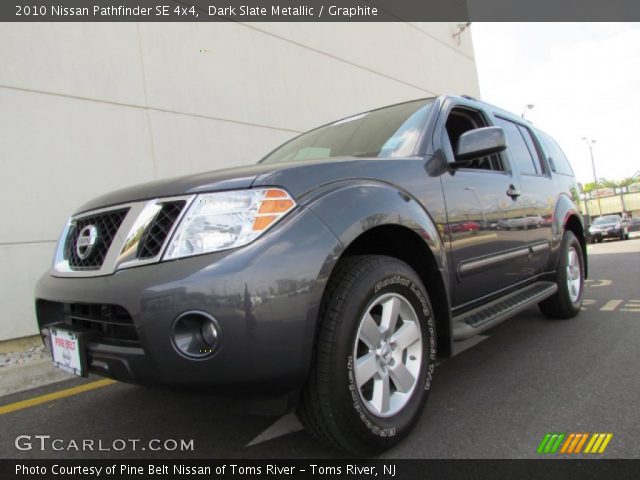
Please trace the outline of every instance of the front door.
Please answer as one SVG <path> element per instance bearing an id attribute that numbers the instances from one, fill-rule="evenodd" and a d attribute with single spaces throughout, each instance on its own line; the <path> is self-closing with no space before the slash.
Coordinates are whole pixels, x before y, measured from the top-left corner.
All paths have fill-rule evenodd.
<path id="1" fill-rule="evenodd" d="M 529 260 L 525 214 L 520 203 L 520 185 L 518 177 L 512 170 L 505 155 L 499 154 L 476 159 L 464 167 L 449 171 L 441 177 L 447 212 L 447 225 L 445 233 L 449 241 L 451 262 L 455 269 L 453 277 L 454 308 L 460 307 L 510 287 L 525 279 Z M 448 161 L 453 161 L 455 148 L 458 138 L 466 131 L 490 125 L 487 114 L 468 104 L 456 103 L 445 106 L 435 133 L 443 153 Z"/>

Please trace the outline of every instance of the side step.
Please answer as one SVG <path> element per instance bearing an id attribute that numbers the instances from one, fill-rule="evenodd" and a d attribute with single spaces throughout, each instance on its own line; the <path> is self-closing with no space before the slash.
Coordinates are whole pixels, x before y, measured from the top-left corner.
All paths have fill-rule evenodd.
<path id="1" fill-rule="evenodd" d="M 513 316 L 531 306 L 553 295 L 557 289 L 556 283 L 547 281 L 539 281 L 514 292 L 510 293 L 491 302 L 461 314 L 453 318 L 453 333 L 454 341 L 463 340 L 480 333 Z"/>

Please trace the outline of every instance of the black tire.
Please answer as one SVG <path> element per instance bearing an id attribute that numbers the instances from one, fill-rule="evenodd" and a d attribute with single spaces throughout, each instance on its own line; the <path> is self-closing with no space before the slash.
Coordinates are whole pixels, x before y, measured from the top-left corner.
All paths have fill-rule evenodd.
<path id="1" fill-rule="evenodd" d="M 580 243 L 572 231 L 567 230 L 564 234 L 561 245 L 556 273 L 555 281 L 558 286 L 556 293 L 552 296 L 539 303 L 539 307 L 542 313 L 549 318 L 566 319 L 574 317 L 580 312 L 583 300 L 584 288 L 584 260 L 582 248 Z M 569 253 L 572 249 L 575 251 L 580 271 L 579 284 L 579 291 L 577 297 L 573 299 L 570 293 L 570 288 L 568 284 L 568 261 Z"/>
<path id="2" fill-rule="evenodd" d="M 435 320 L 427 291 L 418 276 L 407 264 L 394 258 L 382 256 L 353 256 L 339 262 L 328 284 L 321 308 L 311 371 L 297 410 L 298 417 L 307 430 L 320 441 L 334 448 L 341 449 L 356 455 L 375 455 L 395 445 L 410 432 L 423 408 L 428 396 L 435 366 L 436 346 Z M 390 295 L 404 298 L 412 308 L 420 328 L 422 347 L 421 362 L 405 404 L 397 413 L 385 417 L 374 415 L 368 408 L 355 381 L 354 354 L 359 345 L 356 340 L 363 316 L 379 298 Z M 391 390 L 398 389 L 395 383 L 389 383 Z"/>

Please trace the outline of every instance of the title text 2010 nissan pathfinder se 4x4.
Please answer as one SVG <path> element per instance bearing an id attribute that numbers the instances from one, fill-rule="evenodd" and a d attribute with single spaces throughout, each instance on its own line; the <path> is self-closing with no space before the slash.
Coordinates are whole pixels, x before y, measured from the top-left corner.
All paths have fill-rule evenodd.
<path id="1" fill-rule="evenodd" d="M 77 374 L 94 373 L 124 381 L 148 384 L 217 386 L 224 391 L 246 390 L 281 395 L 315 437 L 356 454 L 373 454 L 394 445 L 409 432 L 427 399 L 437 359 L 451 356 L 452 343 L 472 336 L 536 303 L 549 318 L 570 318 L 580 312 L 587 266 L 584 229 L 576 201 L 576 183 L 569 163 L 554 140 L 514 115 L 468 97 L 445 96 L 403 103 L 356 115 L 302 134 L 270 153 L 256 165 L 158 181 L 104 195 L 82 206 L 70 219 L 60 238 L 52 269 L 39 280 L 36 292 L 37 321 L 58 365 Z M 503 229 L 502 223 L 522 223 L 525 228 Z M 527 229 L 529 219 L 543 219 Z"/>

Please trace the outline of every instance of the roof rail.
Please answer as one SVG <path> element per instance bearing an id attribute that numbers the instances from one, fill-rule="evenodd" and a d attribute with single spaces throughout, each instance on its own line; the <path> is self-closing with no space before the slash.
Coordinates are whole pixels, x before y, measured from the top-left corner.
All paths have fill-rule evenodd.
<path id="1" fill-rule="evenodd" d="M 477 99 L 472 96 L 466 94 L 462 94 L 464 95 L 461 95 L 461 97 L 467 99 L 475 101 L 479 101 Z"/>

